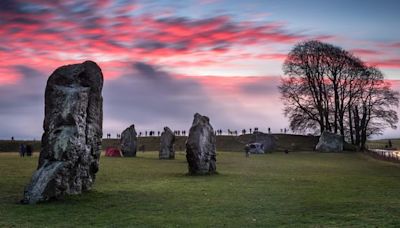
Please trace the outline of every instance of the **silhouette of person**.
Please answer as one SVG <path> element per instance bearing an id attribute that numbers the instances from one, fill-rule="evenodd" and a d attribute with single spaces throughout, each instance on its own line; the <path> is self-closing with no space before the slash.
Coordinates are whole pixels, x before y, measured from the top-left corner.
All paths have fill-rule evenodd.
<path id="1" fill-rule="evenodd" d="M 24 144 L 20 144 L 20 156 L 23 157 L 25 156 L 26 150 L 26 146 Z"/>
<path id="2" fill-rule="evenodd" d="M 247 144 L 245 147 L 245 154 L 246 158 L 248 158 L 250 154 L 250 148 Z"/>

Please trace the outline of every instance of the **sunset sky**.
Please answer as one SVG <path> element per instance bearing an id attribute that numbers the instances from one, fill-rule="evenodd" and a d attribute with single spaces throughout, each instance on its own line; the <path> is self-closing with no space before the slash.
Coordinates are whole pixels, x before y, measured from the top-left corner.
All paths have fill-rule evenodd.
<path id="1" fill-rule="evenodd" d="M 120 133 L 133 122 L 138 131 L 152 130 L 157 131 L 167 126 L 175 130 L 186 130 L 190 127 L 195 111 L 208 116 L 214 128 L 238 130 L 258 127 L 263 132 L 270 126 L 274 133 L 288 126 L 288 120 L 284 117 L 277 87 L 283 74 L 281 65 L 287 54 L 297 42 L 314 39 L 340 46 L 352 52 L 369 64 L 378 66 L 396 90 L 400 90 L 400 0 L 362 1 L 335 0 L 331 1 L 309 0 L 305 1 L 265 0 L 242 1 L 236 0 L 134 1 L 124 0 L 116 1 L 100 0 L 96 1 L 44 0 L 21 1 L 0 0 L 0 139 L 8 139 L 12 136 L 25 139 L 40 138 L 42 133 L 42 123 L 44 116 L 44 91 L 47 79 L 58 66 L 92 60 L 101 66 L 105 79 L 103 92 L 104 102 L 104 133 Z M 384 137 L 400 137 L 399 130 L 386 130 Z"/>

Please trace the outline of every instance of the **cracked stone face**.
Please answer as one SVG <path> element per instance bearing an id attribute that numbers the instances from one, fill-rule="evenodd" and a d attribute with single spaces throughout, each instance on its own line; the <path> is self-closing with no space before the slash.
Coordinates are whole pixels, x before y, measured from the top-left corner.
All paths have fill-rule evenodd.
<path id="1" fill-rule="evenodd" d="M 40 154 L 38 167 L 25 190 L 22 203 L 32 204 L 53 199 L 58 199 L 68 194 L 78 194 L 90 189 L 94 183 L 99 166 L 99 161 L 101 150 L 103 111 L 102 106 L 102 98 L 103 76 L 101 70 L 95 62 L 87 61 L 81 64 L 67 65 L 55 70 L 48 80 L 45 92 L 45 116 L 43 125 L 44 131 L 42 138 L 42 146 Z"/>
<path id="2" fill-rule="evenodd" d="M 194 116 L 194 120 L 190 129 L 188 138 L 186 142 L 186 156 L 188 164 L 189 174 L 194 175 L 199 175 L 212 174 L 216 172 L 216 138 L 212 127 L 209 122 L 209 118 L 196 113 Z"/>

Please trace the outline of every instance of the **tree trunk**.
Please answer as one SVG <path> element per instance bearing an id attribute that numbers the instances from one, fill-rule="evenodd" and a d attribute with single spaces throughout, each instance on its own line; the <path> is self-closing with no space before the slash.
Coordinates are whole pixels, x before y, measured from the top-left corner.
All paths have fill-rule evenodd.
<path id="1" fill-rule="evenodd" d="M 334 133 L 337 134 L 338 130 L 339 112 L 339 98 L 338 87 L 335 81 L 333 85 L 334 93 L 334 102 L 335 106 L 334 113 Z M 335 75 L 335 79 L 336 81 L 336 77 Z M 343 133 L 342 135 L 344 135 Z"/>
<path id="2" fill-rule="evenodd" d="M 358 107 L 355 107 L 353 111 L 354 113 L 354 122 L 355 138 L 355 144 L 358 148 L 359 147 L 361 142 L 360 133 L 360 121 Z"/>
<path id="3" fill-rule="evenodd" d="M 367 108 L 365 104 L 363 107 L 363 110 L 361 122 L 361 144 L 360 146 L 361 150 L 365 150 L 366 149 L 365 144 L 366 146 L 367 132 L 367 117 L 368 113 L 367 112 Z"/>
<path id="4" fill-rule="evenodd" d="M 351 106 L 349 104 L 348 110 L 349 128 L 349 132 L 352 146 L 353 145 L 355 144 L 354 139 L 353 124 L 352 114 L 351 110 Z"/>

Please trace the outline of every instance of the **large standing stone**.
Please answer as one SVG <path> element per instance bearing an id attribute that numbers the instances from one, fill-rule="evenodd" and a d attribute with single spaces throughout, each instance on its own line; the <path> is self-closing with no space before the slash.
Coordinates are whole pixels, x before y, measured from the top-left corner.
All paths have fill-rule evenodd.
<path id="1" fill-rule="evenodd" d="M 316 146 L 316 150 L 322 152 L 342 152 L 343 150 L 343 143 L 344 145 L 343 137 L 339 135 L 325 131 L 320 136 L 318 144 Z"/>
<path id="2" fill-rule="evenodd" d="M 48 78 L 45 94 L 45 104 L 44 133 L 42 137 L 42 146 L 40 154 L 38 168 L 33 175 L 30 184 L 25 188 L 23 203 L 32 204 L 43 201 L 60 198 L 67 194 L 80 194 L 82 191 L 89 190 L 95 181 L 95 175 L 99 168 L 99 161 L 101 150 L 102 128 L 102 120 L 103 116 L 102 107 L 102 98 L 103 76 L 101 70 L 95 62 L 87 61 L 81 64 L 67 65 L 59 68 Z"/>
<path id="3" fill-rule="evenodd" d="M 121 145 L 121 151 L 124 157 L 134 157 L 136 156 L 137 148 L 137 134 L 135 130 L 135 127 L 132 123 L 132 125 L 123 131 L 121 135 L 121 141 L 120 139 Z"/>
<path id="4" fill-rule="evenodd" d="M 164 127 L 164 131 L 162 132 L 160 140 L 160 144 L 159 159 L 175 159 L 175 152 L 174 148 L 175 136 L 171 129 L 167 127 Z"/>
<path id="5" fill-rule="evenodd" d="M 209 118 L 196 113 L 194 116 L 194 120 L 190 129 L 188 138 L 186 142 L 186 156 L 188 164 L 189 174 L 194 175 L 212 174 L 216 172 L 216 138 L 212 127 L 209 122 Z"/>

